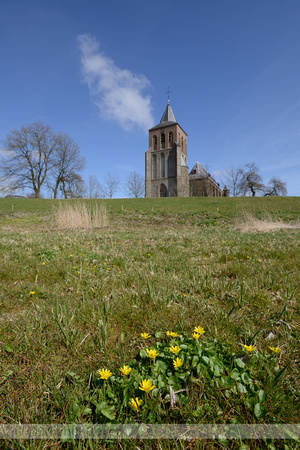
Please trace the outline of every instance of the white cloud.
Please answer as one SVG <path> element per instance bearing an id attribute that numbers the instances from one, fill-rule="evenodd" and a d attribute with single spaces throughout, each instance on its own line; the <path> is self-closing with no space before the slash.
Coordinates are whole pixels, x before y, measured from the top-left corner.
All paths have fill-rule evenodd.
<path id="1" fill-rule="evenodd" d="M 143 75 L 135 75 L 131 71 L 117 67 L 112 60 L 99 51 L 99 43 L 89 35 L 85 34 L 78 36 L 79 47 L 81 54 L 81 61 L 83 77 L 88 86 L 94 102 L 98 107 L 102 117 L 116 121 L 126 130 L 130 129 L 137 125 L 146 131 L 154 124 L 152 113 L 151 101 L 151 97 L 142 93 L 151 86 L 150 81 Z"/>

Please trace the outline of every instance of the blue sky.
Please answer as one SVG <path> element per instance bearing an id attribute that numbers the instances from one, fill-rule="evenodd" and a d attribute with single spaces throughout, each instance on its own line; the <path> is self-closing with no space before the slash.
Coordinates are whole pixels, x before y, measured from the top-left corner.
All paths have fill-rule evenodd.
<path id="1" fill-rule="evenodd" d="M 295 0 L 189 0 L 185 2 L 177 0 L 112 0 L 108 1 L 90 0 L 1 0 L 0 11 L 0 141 L 12 130 L 41 119 L 57 131 L 67 132 L 78 144 L 87 161 L 85 176 L 94 175 L 102 182 L 107 172 L 119 175 L 123 180 L 132 170 L 144 174 L 145 152 L 148 148 L 148 128 L 159 123 L 167 102 L 166 88 L 171 88 L 170 102 L 178 122 L 188 134 L 188 155 L 190 168 L 198 161 L 218 178 L 229 166 L 255 162 L 260 168 L 265 183 L 273 176 L 279 176 L 287 185 L 289 195 L 300 195 L 300 2 Z M 121 190 L 116 196 L 124 196 Z"/>

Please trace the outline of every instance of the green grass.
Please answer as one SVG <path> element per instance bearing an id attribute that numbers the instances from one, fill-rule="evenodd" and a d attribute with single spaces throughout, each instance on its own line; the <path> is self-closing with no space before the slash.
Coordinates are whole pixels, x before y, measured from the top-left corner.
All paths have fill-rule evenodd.
<path id="1" fill-rule="evenodd" d="M 46 200 L 0 199 L 0 277 L 1 291 L 0 348 L 1 352 L 0 401 L 1 423 L 90 423 L 140 421 L 155 423 L 299 423 L 299 335 L 300 327 L 299 284 L 300 262 L 299 258 L 300 230 L 292 229 L 262 233 L 237 231 L 234 227 L 237 221 L 245 221 L 249 213 L 259 219 L 270 218 L 296 224 L 300 212 L 300 198 L 217 199 L 131 199 L 106 200 L 105 205 L 109 214 L 109 225 L 106 229 L 57 231 L 52 217 L 59 201 Z M 168 329 L 182 336 L 172 343 L 180 345 L 184 366 L 179 369 L 173 368 L 168 339 L 165 334 Z M 150 441 L 137 443 L 139 448 L 186 448 L 187 443 Z M 240 443 L 199 442 L 190 448 L 240 448 Z M 173 409 L 167 399 L 169 386 L 184 390 Z M 151 378 L 157 389 L 150 394 L 140 391 L 138 385 L 145 378 Z M 125 383 L 119 369 L 125 363 L 133 368 L 131 382 Z M 73 443 L 50 442 L 32 443 L 32 448 L 41 448 L 45 445 L 73 448 Z M 192 335 L 195 326 L 204 326 L 205 332 L 199 341 L 201 355 Z M 160 354 L 152 364 L 144 352 L 145 347 L 157 349 Z M 137 396 L 144 401 L 138 413 L 129 404 L 131 396 Z M 94 441 L 90 448 L 116 448 L 118 443 Z M 106 381 L 101 380 L 96 371 L 103 368 L 110 370 L 113 375 Z M 248 448 L 269 448 L 270 442 L 247 442 Z M 29 443 L 3 443 L 9 448 L 31 448 Z M 275 442 L 276 448 L 296 448 L 297 443 Z M 140 335 L 144 331 L 152 335 L 150 342 L 144 342 Z M 244 388 L 233 386 L 236 371 Z M 249 354 L 243 346 L 252 344 L 258 348 Z M 136 448 L 135 443 L 123 441 L 122 448 Z M 272 353 L 269 346 L 282 348 L 279 354 Z"/>

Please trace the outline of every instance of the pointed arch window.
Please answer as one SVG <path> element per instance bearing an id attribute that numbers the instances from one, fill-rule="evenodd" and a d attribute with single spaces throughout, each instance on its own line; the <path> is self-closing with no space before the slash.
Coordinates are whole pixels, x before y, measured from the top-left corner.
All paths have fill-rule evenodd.
<path id="1" fill-rule="evenodd" d="M 169 133 L 169 147 L 172 147 L 173 145 L 173 133 L 171 130 Z"/>
<path id="2" fill-rule="evenodd" d="M 161 149 L 165 149 L 165 133 L 163 132 L 161 132 Z"/>
<path id="3" fill-rule="evenodd" d="M 155 179 L 157 178 L 157 158 L 155 154 L 152 157 L 152 178 Z"/>
<path id="4" fill-rule="evenodd" d="M 161 162 L 160 160 L 161 164 L 160 163 L 161 171 L 161 178 L 165 178 L 166 177 L 165 172 L 165 157 L 164 153 L 161 153 Z"/>
<path id="5" fill-rule="evenodd" d="M 153 137 L 153 149 L 156 150 L 157 150 L 157 137 L 155 134 Z"/>
<path id="6" fill-rule="evenodd" d="M 168 193 L 167 188 L 165 184 L 161 184 L 160 187 L 160 197 L 167 197 L 168 195 Z"/>

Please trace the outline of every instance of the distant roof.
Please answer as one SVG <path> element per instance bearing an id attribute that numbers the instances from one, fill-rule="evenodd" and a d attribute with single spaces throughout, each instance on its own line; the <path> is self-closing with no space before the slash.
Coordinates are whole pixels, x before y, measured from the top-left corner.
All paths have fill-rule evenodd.
<path id="1" fill-rule="evenodd" d="M 189 175 L 193 178 L 199 178 L 209 176 L 209 174 L 203 166 L 197 161 L 195 165 L 193 167 Z"/>
<path id="2" fill-rule="evenodd" d="M 161 128 L 162 126 L 166 126 L 178 123 L 175 116 L 171 106 L 168 99 L 168 103 L 163 115 L 159 124 L 151 128 L 151 130 L 158 128 Z"/>

